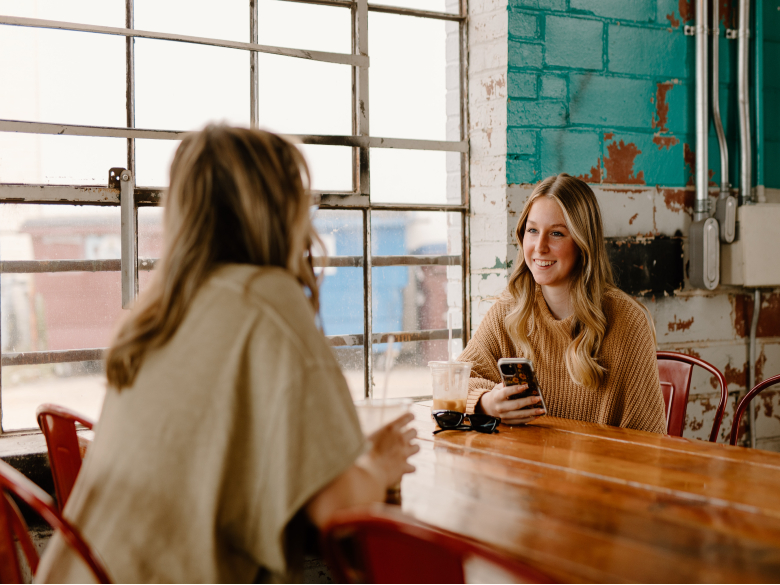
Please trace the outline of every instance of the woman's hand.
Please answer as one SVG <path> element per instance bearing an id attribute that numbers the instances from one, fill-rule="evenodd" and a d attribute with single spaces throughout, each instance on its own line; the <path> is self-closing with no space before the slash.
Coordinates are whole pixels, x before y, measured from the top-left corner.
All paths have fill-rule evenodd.
<path id="1" fill-rule="evenodd" d="M 360 456 L 355 463 L 328 485 L 312 497 L 305 509 L 313 523 L 321 528 L 327 524 L 335 513 L 343 509 L 373 502 L 383 502 L 386 497 L 386 490 L 400 481 L 403 474 L 412 472 L 416 469 L 407 462 L 408 458 L 419 451 L 419 446 L 411 443 L 417 434 L 416 429 L 404 429 L 414 418 L 413 414 L 409 413 L 377 430 L 369 438 L 371 445 L 369 451 Z"/>
<path id="2" fill-rule="evenodd" d="M 368 437 L 371 446 L 363 463 L 369 470 L 382 484 L 386 488 L 396 485 L 404 474 L 414 472 L 415 468 L 407 462 L 408 458 L 419 451 L 419 446 L 411 443 L 418 433 L 414 428 L 404 428 L 415 419 L 412 413 L 408 413 L 381 428 Z"/>
<path id="3" fill-rule="evenodd" d="M 541 396 L 531 396 L 509 400 L 510 396 L 521 393 L 529 388 L 527 384 L 516 386 L 505 387 L 501 384 L 497 384 L 493 389 L 482 395 L 478 405 L 484 413 L 501 418 L 501 422 L 505 424 L 516 425 L 528 423 L 547 412 L 542 408 L 527 408 L 541 403 Z M 524 408 L 528 410 L 519 410 Z"/>

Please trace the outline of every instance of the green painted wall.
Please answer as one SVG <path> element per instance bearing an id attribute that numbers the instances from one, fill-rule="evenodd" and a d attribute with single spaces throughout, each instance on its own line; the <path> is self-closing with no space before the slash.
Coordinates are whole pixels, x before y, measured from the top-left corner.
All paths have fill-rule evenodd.
<path id="1" fill-rule="evenodd" d="M 695 85 L 694 38 L 683 35 L 684 24 L 694 24 L 693 2 L 677 0 L 509 0 L 507 183 L 533 183 L 549 175 L 564 171 L 596 184 L 643 184 L 677 188 L 693 185 L 695 157 Z M 735 76 L 736 41 L 725 39 L 725 28 L 736 26 L 736 2 L 721 0 L 720 70 L 721 82 L 721 109 L 730 147 L 730 175 L 733 184 L 738 168 L 735 152 L 738 129 Z M 770 25 L 767 17 L 766 66 L 776 72 L 771 83 L 767 82 L 766 148 L 780 163 L 780 112 L 771 109 L 770 102 L 780 96 L 780 26 Z M 715 131 L 711 125 L 709 147 L 710 175 L 715 185 L 719 182 L 719 156 Z M 780 16 L 776 8 L 778 0 L 765 1 L 766 10 L 777 22 Z M 767 184 L 780 178 L 780 164 L 770 171 L 767 165 Z"/>
<path id="2" fill-rule="evenodd" d="M 780 0 L 762 0 L 761 9 L 763 40 L 763 152 L 764 156 L 760 171 L 762 171 L 765 187 L 780 189 Z"/>

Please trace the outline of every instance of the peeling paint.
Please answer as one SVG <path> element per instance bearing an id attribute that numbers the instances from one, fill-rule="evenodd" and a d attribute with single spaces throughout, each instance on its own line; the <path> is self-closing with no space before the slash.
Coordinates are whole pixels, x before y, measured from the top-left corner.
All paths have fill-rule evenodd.
<path id="1" fill-rule="evenodd" d="M 695 19 L 695 6 L 692 0 L 678 0 L 678 10 L 680 14 L 681 20 L 684 22 L 690 21 Z"/>
<path id="2" fill-rule="evenodd" d="M 689 168 L 690 174 L 686 185 L 690 186 L 695 185 L 695 172 L 696 164 L 695 153 L 693 149 L 686 143 L 684 143 L 684 165 Z"/>
<path id="3" fill-rule="evenodd" d="M 671 13 L 666 15 L 666 19 L 670 21 L 671 27 L 677 29 L 680 25 L 680 21 L 675 18 L 675 13 L 673 12 Z"/>
<path id="4" fill-rule="evenodd" d="M 668 329 L 670 332 L 677 331 L 684 331 L 689 330 L 695 320 L 692 316 L 689 320 L 677 320 L 677 317 L 675 313 L 673 321 L 668 323 Z"/>
<path id="5" fill-rule="evenodd" d="M 609 132 L 610 133 L 604 133 L 604 140 L 612 140 L 613 138 L 613 133 Z"/>
<path id="6" fill-rule="evenodd" d="M 720 6 L 719 13 L 721 21 L 726 28 L 736 28 L 736 12 L 733 8 L 731 0 L 720 0 Z"/>
<path id="7" fill-rule="evenodd" d="M 481 83 L 485 91 L 486 98 L 491 98 L 494 94 L 498 96 L 498 89 L 504 88 L 506 85 L 506 79 L 502 76 L 497 79 L 491 79 L 485 82 L 484 81 Z"/>
<path id="8" fill-rule="evenodd" d="M 692 215 L 692 213 L 695 197 L 695 192 L 693 191 L 682 189 L 663 189 L 662 193 L 664 200 L 664 204 L 668 210 L 678 213 L 682 211 Z"/>
<path id="9" fill-rule="evenodd" d="M 679 144 L 679 139 L 673 136 L 669 135 L 668 136 L 654 135 L 652 142 L 658 146 L 658 150 L 662 150 L 664 147 L 668 150 L 673 146 Z"/>
<path id="10" fill-rule="evenodd" d="M 673 83 L 669 82 L 662 82 L 657 84 L 656 101 L 655 99 L 656 111 L 653 117 L 652 128 L 658 129 L 659 133 L 668 132 L 666 125 L 668 122 L 668 116 L 669 106 L 666 100 L 666 95 L 673 87 Z"/>
<path id="11" fill-rule="evenodd" d="M 608 183 L 631 184 L 645 184 L 643 171 L 639 171 L 635 174 L 634 167 L 635 159 L 641 152 L 634 143 L 625 144 L 622 139 L 618 142 L 613 142 L 607 146 L 609 156 L 604 158 L 605 176 L 604 181 Z"/>
<path id="12" fill-rule="evenodd" d="M 763 293 L 756 337 L 780 337 L 780 293 Z M 749 335 L 753 312 L 753 295 L 740 294 L 729 296 L 733 307 L 732 314 L 735 332 L 740 337 L 745 337 Z"/>
<path id="13" fill-rule="evenodd" d="M 742 369 L 733 368 L 730 363 L 725 366 L 723 373 L 728 385 L 735 385 L 742 388 L 746 388 L 748 385 L 748 367 L 747 363 L 743 363 Z"/>
<path id="14" fill-rule="evenodd" d="M 588 183 L 600 183 L 602 178 L 601 171 L 601 156 L 597 160 L 597 166 L 591 167 L 590 171 L 590 175 L 586 174 L 580 175 L 576 177 Z"/>
<path id="15" fill-rule="evenodd" d="M 637 218 L 639 214 L 637 213 L 636 212 L 629 220 L 629 225 L 632 225 L 633 223 Z"/>

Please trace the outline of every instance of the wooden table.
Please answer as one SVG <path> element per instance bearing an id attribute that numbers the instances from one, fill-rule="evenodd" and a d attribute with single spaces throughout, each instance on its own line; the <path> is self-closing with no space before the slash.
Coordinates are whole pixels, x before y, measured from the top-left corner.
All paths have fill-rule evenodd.
<path id="1" fill-rule="evenodd" d="M 435 427 L 430 417 L 430 401 L 413 405 L 421 450 L 412 460 L 418 470 L 402 480 L 403 511 L 422 521 L 485 543 L 522 559 L 564 581 L 641 582 L 780 582 L 780 454 L 548 417 L 524 427 L 501 426 L 497 435 L 452 431 L 431 435 Z"/>

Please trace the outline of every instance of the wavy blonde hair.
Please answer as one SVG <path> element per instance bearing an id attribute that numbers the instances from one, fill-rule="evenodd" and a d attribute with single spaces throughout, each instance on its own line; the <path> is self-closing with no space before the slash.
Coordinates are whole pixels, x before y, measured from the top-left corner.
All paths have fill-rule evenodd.
<path id="1" fill-rule="evenodd" d="M 211 125 L 199 132 L 186 135 L 176 152 L 170 171 L 170 187 L 165 197 L 163 251 L 151 283 L 137 301 L 132 311 L 119 327 L 107 355 L 106 371 L 109 385 L 119 390 L 132 386 L 146 354 L 168 342 L 182 322 L 199 289 L 215 269 L 227 262 L 286 268 L 309 292 L 309 299 L 316 313 L 319 309 L 319 291 L 311 260 L 311 245 L 319 241 L 309 218 L 308 170 L 302 155 L 293 144 L 269 132 L 217 125 Z"/>
<path id="2" fill-rule="evenodd" d="M 580 252 L 579 257 L 572 270 L 570 281 L 570 295 L 574 316 L 571 328 L 571 338 L 565 356 L 568 373 L 574 382 L 595 391 L 603 381 L 606 371 L 599 361 L 599 354 L 607 329 L 607 320 L 602 308 L 602 299 L 606 293 L 617 288 L 614 283 L 611 265 L 606 253 L 600 209 L 594 193 L 586 183 L 566 173 L 547 178 L 537 185 L 525 205 L 517 225 L 515 235 L 520 249 L 506 291 L 514 299 L 514 308 L 507 314 L 505 322 L 508 333 L 526 357 L 534 360 L 534 353 L 528 335 L 538 317 L 536 307 L 536 282 L 524 259 L 523 240 L 527 218 L 535 201 L 543 196 L 558 202 L 570 233 Z"/>

